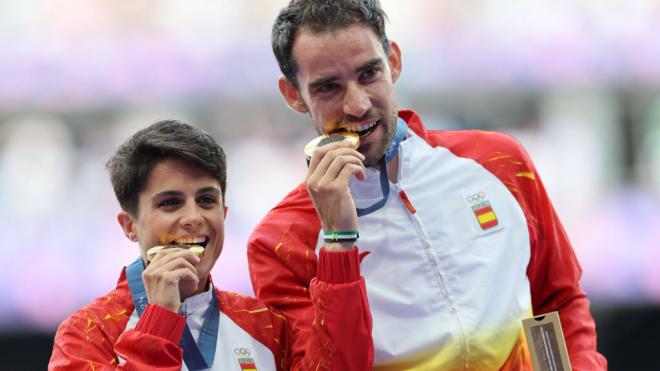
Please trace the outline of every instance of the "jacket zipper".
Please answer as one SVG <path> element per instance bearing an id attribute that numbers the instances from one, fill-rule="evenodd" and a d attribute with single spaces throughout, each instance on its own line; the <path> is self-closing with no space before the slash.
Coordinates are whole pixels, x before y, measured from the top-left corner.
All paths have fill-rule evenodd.
<path id="1" fill-rule="evenodd" d="M 450 306 L 450 310 L 456 317 L 462 337 L 463 354 L 465 365 L 467 369 L 468 355 L 468 342 L 462 318 L 458 315 L 454 300 L 448 291 L 445 279 L 435 255 L 431 252 L 432 248 L 428 237 L 416 215 L 416 209 L 403 189 L 400 185 L 401 179 L 401 171 L 403 166 L 401 146 L 398 155 L 397 183 L 394 184 L 394 188 L 411 216 L 412 221 L 422 239 L 423 245 L 428 259 L 434 270 L 440 285 L 441 294 L 446 298 Z"/>

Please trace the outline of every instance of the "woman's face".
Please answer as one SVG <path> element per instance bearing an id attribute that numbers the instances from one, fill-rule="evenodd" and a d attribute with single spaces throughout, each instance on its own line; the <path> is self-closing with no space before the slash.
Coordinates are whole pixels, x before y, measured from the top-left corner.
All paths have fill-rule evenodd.
<path id="1" fill-rule="evenodd" d="M 119 219 L 126 234 L 130 239 L 139 243 L 143 260 L 147 262 L 146 255 L 147 250 L 157 245 L 180 244 L 204 246 L 204 253 L 200 263 L 196 266 L 201 288 L 206 286 L 207 278 L 222 250 L 224 238 L 224 222 L 226 210 L 219 181 L 197 167 L 179 159 L 167 159 L 158 163 L 152 170 L 145 188 L 138 196 L 138 215 L 134 216 L 124 212 L 120 213 Z"/>

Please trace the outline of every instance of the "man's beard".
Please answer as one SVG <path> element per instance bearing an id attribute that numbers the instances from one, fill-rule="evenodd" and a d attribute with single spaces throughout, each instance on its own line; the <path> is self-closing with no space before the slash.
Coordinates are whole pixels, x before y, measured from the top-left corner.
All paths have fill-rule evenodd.
<path id="1" fill-rule="evenodd" d="M 369 153 L 374 147 L 376 152 L 372 154 L 363 153 L 365 156 L 363 163 L 365 167 L 378 167 L 385 155 L 393 139 L 394 133 L 396 129 L 396 125 L 398 114 L 397 110 L 394 110 L 389 117 L 384 117 L 380 125 L 384 125 L 385 133 L 379 141 L 370 144 Z M 382 128 L 378 128 L 378 130 L 382 130 Z"/>

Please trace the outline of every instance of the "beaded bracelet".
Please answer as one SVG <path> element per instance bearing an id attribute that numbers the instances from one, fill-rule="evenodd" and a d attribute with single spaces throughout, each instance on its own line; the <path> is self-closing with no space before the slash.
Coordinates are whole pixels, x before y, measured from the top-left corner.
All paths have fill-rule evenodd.
<path id="1" fill-rule="evenodd" d="M 358 231 L 322 231 L 323 241 L 327 243 L 340 242 L 355 242 L 359 237 Z"/>

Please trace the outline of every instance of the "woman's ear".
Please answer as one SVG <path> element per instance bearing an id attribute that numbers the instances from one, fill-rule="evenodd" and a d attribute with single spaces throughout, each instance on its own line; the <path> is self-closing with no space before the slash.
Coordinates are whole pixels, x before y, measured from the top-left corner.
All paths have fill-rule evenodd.
<path id="1" fill-rule="evenodd" d="M 134 242 L 138 242 L 138 238 L 133 218 L 128 212 L 122 211 L 118 214 L 117 219 L 124 233 L 128 239 Z"/>

